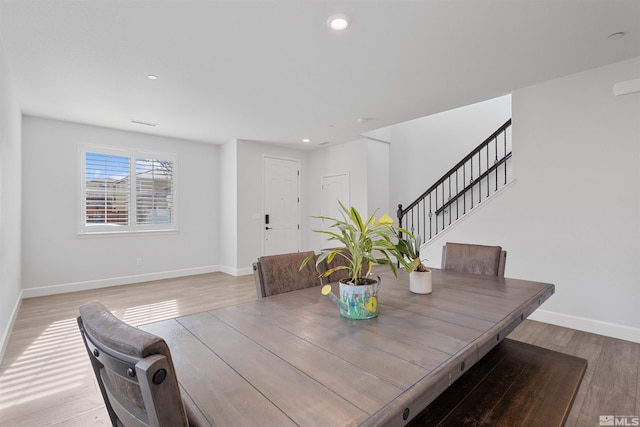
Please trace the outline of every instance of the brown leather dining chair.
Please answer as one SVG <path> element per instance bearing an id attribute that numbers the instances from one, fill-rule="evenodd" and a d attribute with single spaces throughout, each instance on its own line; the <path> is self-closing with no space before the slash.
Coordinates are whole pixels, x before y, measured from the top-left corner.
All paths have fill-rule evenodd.
<path id="1" fill-rule="evenodd" d="M 296 290 L 321 285 L 319 273 L 316 269 L 316 263 L 315 252 L 309 251 L 265 256 L 260 257 L 257 262 L 253 264 L 255 285 L 258 298 L 262 298 Z M 300 266 L 302 262 L 309 254 L 314 256 L 301 271 Z"/>
<path id="2" fill-rule="evenodd" d="M 203 415 L 192 401 L 182 398 L 168 345 L 163 339 L 132 326 L 115 317 L 104 305 L 98 302 L 91 302 L 80 306 L 77 322 L 111 421 L 114 427 L 172 427 L 209 425 Z"/>
<path id="3" fill-rule="evenodd" d="M 441 269 L 461 272 L 504 277 L 507 252 L 500 246 L 490 246 L 471 244 L 452 243 L 448 242 L 443 247 L 442 262 Z"/>

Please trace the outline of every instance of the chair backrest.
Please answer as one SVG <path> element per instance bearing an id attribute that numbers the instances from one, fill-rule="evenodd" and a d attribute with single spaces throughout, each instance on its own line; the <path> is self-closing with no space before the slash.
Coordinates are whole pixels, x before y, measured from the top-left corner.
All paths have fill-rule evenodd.
<path id="1" fill-rule="evenodd" d="M 507 252 L 499 246 L 490 246 L 469 244 L 452 243 L 448 242 L 443 246 L 442 265 L 442 269 L 468 273 L 488 275 L 503 277 L 505 269 Z"/>
<path id="2" fill-rule="evenodd" d="M 300 252 L 266 256 L 260 257 L 257 262 L 253 265 L 256 290 L 258 298 L 262 298 L 296 290 L 320 285 L 319 273 L 316 269 L 316 258 L 314 252 L 309 251 L 307 252 Z M 312 259 L 308 262 L 301 271 L 299 268 L 302 262 L 309 255 L 314 255 Z"/>
<path id="3" fill-rule="evenodd" d="M 91 302 L 80 307 L 80 316 L 76 318 L 113 426 L 126 427 L 148 426 L 165 427 L 188 426 L 187 416 L 183 404 L 169 349 L 165 341 L 161 338 L 129 325 L 115 317 L 105 306 L 98 302 Z"/>

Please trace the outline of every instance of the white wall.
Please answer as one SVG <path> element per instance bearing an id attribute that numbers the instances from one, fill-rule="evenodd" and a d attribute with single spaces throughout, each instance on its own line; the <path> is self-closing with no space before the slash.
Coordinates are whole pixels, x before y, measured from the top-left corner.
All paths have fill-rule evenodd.
<path id="1" fill-rule="evenodd" d="M 219 176 L 220 194 L 219 214 L 220 221 L 215 225 L 219 230 L 220 239 L 219 242 L 219 247 L 224 249 L 220 251 L 220 262 L 223 271 L 229 274 L 237 274 L 238 256 L 237 220 L 238 194 L 238 144 L 235 139 L 223 145 L 220 150 Z"/>
<path id="2" fill-rule="evenodd" d="M 371 213 L 377 210 L 376 216 L 379 217 L 383 214 L 387 214 L 393 218 L 395 217 L 395 210 L 388 209 L 389 205 L 390 186 L 389 177 L 389 158 L 390 148 L 388 143 L 372 140 L 367 140 L 367 211 Z"/>
<path id="3" fill-rule="evenodd" d="M 20 275 L 21 231 L 22 182 L 21 175 L 21 112 L 12 86 L 8 68 L 5 57 L 2 39 L 0 39 L 0 361 L 1 361 L 9 339 L 11 328 L 19 306 L 21 290 L 21 279 Z"/>
<path id="4" fill-rule="evenodd" d="M 447 241 L 502 245 L 508 251 L 506 276 L 555 283 L 557 292 L 531 318 L 569 327 L 640 342 L 640 170 L 640 93 L 614 97 L 612 91 L 614 83 L 640 77 L 640 57 L 518 90 L 513 93 L 513 167 L 516 183 L 505 192 L 476 211 L 465 221 L 444 234 L 423 253 L 434 267 L 440 265 L 441 246 Z"/>
<path id="5" fill-rule="evenodd" d="M 391 210 L 395 213 L 399 202 L 406 207 L 418 197 L 447 172 L 465 156 L 488 137 L 511 117 L 511 95 L 501 97 L 398 124 L 390 127 L 392 146 L 390 157 L 391 164 L 396 166 L 390 176 L 391 190 Z"/>
<path id="6" fill-rule="evenodd" d="M 31 117 L 23 117 L 23 217 L 22 286 L 25 297 L 37 295 L 190 274 L 217 270 L 219 259 L 219 147 L 212 145 Z M 178 205 L 177 214 L 179 231 L 173 234 L 131 235 L 107 237 L 78 237 L 80 144 L 127 147 L 178 154 L 176 175 Z M 143 266 L 136 266 L 137 258 L 142 258 Z"/>
<path id="7" fill-rule="evenodd" d="M 367 154 L 366 139 L 335 145 L 330 145 L 310 153 L 309 185 L 307 189 L 308 215 L 308 226 L 305 230 L 308 236 L 308 245 L 302 249 L 318 251 L 322 246 L 324 239 L 319 233 L 314 233 L 310 230 L 322 228 L 321 221 L 310 217 L 322 214 L 321 191 L 321 183 L 322 177 L 344 174 L 349 175 L 349 183 L 350 205 L 355 207 L 364 215 L 367 211 Z"/>

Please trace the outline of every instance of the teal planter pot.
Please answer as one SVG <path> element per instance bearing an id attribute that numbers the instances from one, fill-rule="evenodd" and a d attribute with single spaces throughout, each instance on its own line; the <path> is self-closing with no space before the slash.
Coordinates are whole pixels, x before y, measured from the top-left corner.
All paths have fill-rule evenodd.
<path id="1" fill-rule="evenodd" d="M 357 286 L 339 282 L 339 292 L 340 298 L 336 297 L 331 291 L 331 285 L 325 285 L 322 289 L 323 294 L 329 296 L 332 300 L 339 307 L 341 316 L 351 319 L 370 319 L 378 316 L 378 292 L 381 282 L 379 276 L 376 280 L 372 280 L 372 284 L 356 285 Z"/>

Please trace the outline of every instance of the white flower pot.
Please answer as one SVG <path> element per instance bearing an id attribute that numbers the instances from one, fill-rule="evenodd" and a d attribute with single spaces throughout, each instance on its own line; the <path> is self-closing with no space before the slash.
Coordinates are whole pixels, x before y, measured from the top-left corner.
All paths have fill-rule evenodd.
<path id="1" fill-rule="evenodd" d="M 432 291 L 432 275 L 431 271 L 423 272 L 414 271 L 409 274 L 410 290 L 411 292 L 419 294 L 430 294 Z"/>

